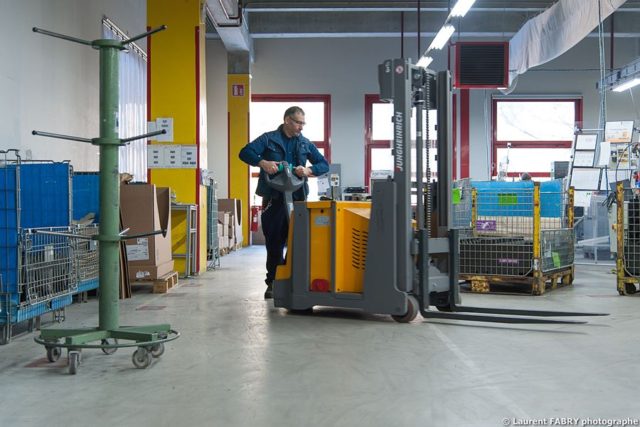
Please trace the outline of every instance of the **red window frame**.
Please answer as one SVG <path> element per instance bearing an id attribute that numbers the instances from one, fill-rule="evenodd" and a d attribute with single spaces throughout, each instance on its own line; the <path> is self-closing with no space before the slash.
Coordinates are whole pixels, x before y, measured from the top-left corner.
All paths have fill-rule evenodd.
<path id="1" fill-rule="evenodd" d="M 382 103 L 378 94 L 365 94 L 364 122 L 365 124 L 365 165 L 364 186 L 369 192 L 369 179 L 371 171 L 371 165 L 372 149 L 377 148 L 391 148 L 391 140 L 372 140 L 372 116 L 373 104 L 378 103 Z"/>
<path id="2" fill-rule="evenodd" d="M 369 189 L 369 178 L 371 171 L 371 165 L 372 149 L 381 148 L 391 148 L 391 140 L 372 140 L 372 112 L 374 103 L 382 103 L 378 94 L 365 94 L 364 120 L 365 126 L 365 142 L 364 146 L 365 156 L 365 173 L 364 178 L 365 188 Z M 463 127 L 461 131 L 461 151 L 463 154 L 461 160 L 461 171 L 463 177 L 468 177 L 469 173 L 469 133 L 468 106 L 469 100 L 468 95 L 468 91 L 464 91 L 464 96 L 460 99 L 463 104 L 461 110 L 464 115 L 461 122 Z M 457 142 L 458 138 L 457 127 L 457 108 L 456 97 L 454 94 L 453 109 L 453 124 L 452 143 L 454 148 L 452 161 L 453 175 L 457 180 L 459 174 L 457 170 Z"/>
<path id="3" fill-rule="evenodd" d="M 492 98 L 492 162 L 491 169 L 492 177 L 498 176 L 498 165 L 497 152 L 498 148 L 507 148 L 507 144 L 511 143 L 511 149 L 534 148 L 571 148 L 573 140 L 559 141 L 497 141 L 497 110 L 498 102 L 573 102 L 575 110 L 575 125 L 582 128 L 583 112 L 583 101 L 582 97 L 568 98 L 556 98 L 552 97 L 546 98 L 528 98 L 521 97 L 517 98 Z M 519 177 L 522 172 L 527 172 L 533 177 L 548 177 L 549 173 L 545 172 L 513 171 L 506 174 L 510 177 Z"/>
<path id="4" fill-rule="evenodd" d="M 324 150 L 324 156 L 328 163 L 331 163 L 331 140 L 330 135 L 331 125 L 330 121 L 331 115 L 331 95 L 317 94 L 252 94 L 252 102 L 291 102 L 291 106 L 301 102 L 324 102 L 324 135 L 325 139 L 322 141 L 310 141 L 315 144 L 317 148 Z"/>

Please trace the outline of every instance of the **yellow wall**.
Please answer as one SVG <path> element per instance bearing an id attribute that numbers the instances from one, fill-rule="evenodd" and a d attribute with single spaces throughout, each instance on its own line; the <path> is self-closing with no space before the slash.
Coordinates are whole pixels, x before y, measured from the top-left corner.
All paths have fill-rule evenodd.
<path id="1" fill-rule="evenodd" d="M 147 0 L 147 25 L 152 28 L 166 24 L 167 29 L 152 36 L 149 52 L 150 63 L 149 72 L 150 81 L 149 88 L 151 102 L 149 108 L 151 122 L 161 117 L 173 117 L 173 144 L 198 145 L 199 159 L 198 169 L 179 168 L 180 169 L 151 169 L 150 174 L 151 182 L 159 186 L 168 186 L 174 191 L 178 202 L 190 204 L 198 204 L 198 197 L 202 192 L 200 184 L 196 179 L 199 168 L 206 168 L 207 148 L 205 65 L 205 29 L 202 21 L 203 13 L 203 0 Z M 200 216 L 198 234 L 201 248 L 199 256 L 199 272 L 206 271 L 206 213 Z M 179 227 L 173 230 L 173 252 L 184 252 L 185 229 Z M 206 191 L 204 198 L 200 198 L 200 212 L 206 208 Z M 180 268 L 184 271 L 184 263 L 176 259 L 176 271 Z M 198 78 L 199 90 L 197 90 L 196 78 Z M 200 134 L 196 133 L 199 124 Z"/>
<path id="2" fill-rule="evenodd" d="M 228 92 L 229 138 L 229 198 L 241 199 L 243 208 L 243 226 L 244 246 L 248 245 L 250 238 L 249 228 L 250 220 L 249 185 L 249 172 L 248 165 L 240 160 L 238 156 L 239 151 L 249 142 L 249 118 L 250 96 L 250 76 L 247 74 L 228 74 L 227 78 Z M 234 96 L 233 89 L 234 85 L 244 85 L 244 92 L 243 96 Z"/>

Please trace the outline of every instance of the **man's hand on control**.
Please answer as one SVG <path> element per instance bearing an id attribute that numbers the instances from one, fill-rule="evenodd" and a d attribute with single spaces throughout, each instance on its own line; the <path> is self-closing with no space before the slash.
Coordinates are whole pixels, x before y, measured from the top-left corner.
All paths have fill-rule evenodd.
<path id="1" fill-rule="evenodd" d="M 264 160 L 260 160 L 258 164 L 258 166 L 262 168 L 266 173 L 271 175 L 277 173 L 278 171 L 278 163 L 273 161 Z"/>
<path id="2" fill-rule="evenodd" d="M 311 168 L 306 167 L 302 166 L 298 166 L 294 169 L 294 173 L 299 177 L 309 177 L 313 175 Z"/>

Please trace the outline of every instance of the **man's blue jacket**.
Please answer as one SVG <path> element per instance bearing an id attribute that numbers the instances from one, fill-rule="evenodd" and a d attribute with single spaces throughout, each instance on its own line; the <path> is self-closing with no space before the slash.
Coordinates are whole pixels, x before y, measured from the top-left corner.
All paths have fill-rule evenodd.
<path id="1" fill-rule="evenodd" d="M 288 139 L 282 130 L 282 124 L 277 130 L 265 133 L 246 145 L 239 153 L 240 160 L 257 167 L 260 160 L 280 162 L 285 161 L 294 166 L 306 166 L 307 160 L 312 164 L 311 168 L 315 176 L 323 175 L 329 171 L 329 165 L 315 145 L 302 135 L 291 137 L 289 144 L 293 144 L 288 153 L 285 140 Z M 280 198 L 281 193 L 269 187 L 265 177 L 266 173 L 261 168 L 256 194 L 264 198 Z M 294 200 L 305 200 L 308 193 L 308 186 L 306 181 L 304 187 L 292 194 Z"/>

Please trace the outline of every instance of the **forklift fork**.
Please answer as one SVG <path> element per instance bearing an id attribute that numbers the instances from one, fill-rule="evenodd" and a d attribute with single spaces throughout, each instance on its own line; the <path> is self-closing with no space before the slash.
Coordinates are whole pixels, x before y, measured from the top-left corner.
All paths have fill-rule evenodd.
<path id="1" fill-rule="evenodd" d="M 419 289 L 425 298 L 419 298 L 421 315 L 425 318 L 474 321 L 498 323 L 521 324 L 583 324 L 587 321 L 577 320 L 566 320 L 544 319 L 548 317 L 571 317 L 594 316 L 606 316 L 606 313 L 576 312 L 518 309 L 478 307 L 458 305 L 459 297 L 458 263 L 459 249 L 459 231 L 452 228 L 449 232 L 448 266 L 449 290 L 440 296 L 435 292 L 429 292 L 428 277 L 420 271 L 420 285 Z M 426 249 L 427 243 L 423 240 L 427 232 L 419 233 L 420 247 L 420 260 L 429 256 L 421 249 Z M 430 310 L 429 305 L 435 305 L 437 310 Z M 424 269 L 426 264 L 422 261 L 419 266 Z M 439 303 L 446 298 L 446 304 Z"/>

